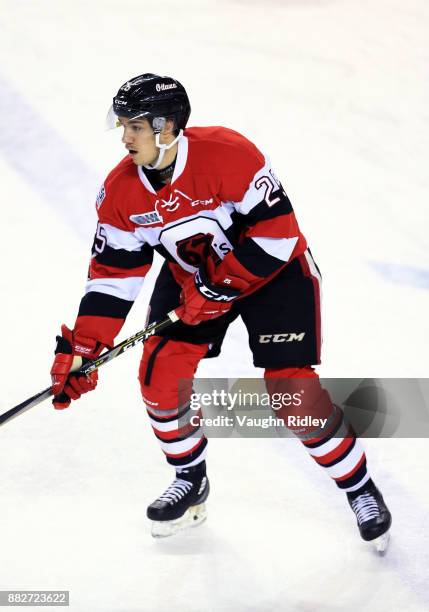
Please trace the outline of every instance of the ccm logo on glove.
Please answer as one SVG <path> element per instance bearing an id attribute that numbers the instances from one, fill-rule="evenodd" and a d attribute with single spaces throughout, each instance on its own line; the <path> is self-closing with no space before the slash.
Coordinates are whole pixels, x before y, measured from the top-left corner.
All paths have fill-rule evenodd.
<path id="1" fill-rule="evenodd" d="M 240 279 L 241 289 L 230 286 L 231 280 L 228 276 L 219 281 L 223 282 L 229 286 L 221 286 L 212 282 L 209 277 L 216 271 L 214 263 L 210 259 L 206 261 L 207 271 L 202 265 L 195 274 L 185 281 L 181 296 L 181 305 L 175 312 L 185 324 L 194 325 L 219 317 L 227 313 L 230 309 L 234 300 L 242 294 L 242 288 L 247 288 L 248 284 Z"/>
<path id="2" fill-rule="evenodd" d="M 197 290 L 205 297 L 209 300 L 216 301 L 231 301 L 237 298 L 240 293 L 238 290 L 220 287 L 214 285 L 208 286 L 208 280 L 203 270 L 198 270 L 195 274 L 194 280 Z M 227 281 L 231 282 L 230 279 L 225 279 L 225 283 Z"/>

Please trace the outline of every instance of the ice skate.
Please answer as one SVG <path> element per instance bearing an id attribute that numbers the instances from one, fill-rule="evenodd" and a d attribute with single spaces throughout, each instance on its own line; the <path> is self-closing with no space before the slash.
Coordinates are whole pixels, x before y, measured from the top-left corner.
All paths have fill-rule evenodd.
<path id="1" fill-rule="evenodd" d="M 209 482 L 206 474 L 205 461 L 198 465 L 178 472 L 175 479 L 162 495 L 147 508 L 147 517 L 152 520 L 152 536 L 156 538 L 170 536 L 188 527 L 194 527 L 200 524 L 205 520 L 207 515 L 205 503 L 209 493 Z"/>
<path id="2" fill-rule="evenodd" d="M 356 516 L 361 537 L 366 541 L 371 542 L 377 552 L 382 555 L 386 552 L 389 543 L 390 535 L 389 531 L 392 520 L 391 514 L 386 505 L 380 492 L 371 480 L 363 487 L 355 492 L 347 493 L 348 501 L 352 509 Z"/>

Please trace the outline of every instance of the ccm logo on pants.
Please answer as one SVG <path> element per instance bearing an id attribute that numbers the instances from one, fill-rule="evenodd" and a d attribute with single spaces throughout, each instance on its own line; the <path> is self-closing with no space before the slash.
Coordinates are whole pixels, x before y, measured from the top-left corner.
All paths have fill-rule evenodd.
<path id="1" fill-rule="evenodd" d="M 305 332 L 300 333 L 296 333 L 290 332 L 292 333 L 268 334 L 259 336 L 259 343 L 269 343 L 273 342 L 274 343 L 291 342 L 296 341 L 301 342 L 305 336 Z"/>

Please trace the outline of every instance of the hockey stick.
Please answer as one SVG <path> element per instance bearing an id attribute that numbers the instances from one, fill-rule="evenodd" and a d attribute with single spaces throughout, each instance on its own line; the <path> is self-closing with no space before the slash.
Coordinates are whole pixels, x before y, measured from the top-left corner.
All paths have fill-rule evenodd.
<path id="1" fill-rule="evenodd" d="M 124 353 L 125 351 L 160 331 L 166 327 L 179 320 L 179 318 L 174 310 L 169 312 L 167 318 L 159 323 L 155 322 L 122 342 L 116 346 L 102 354 L 96 359 L 88 362 L 73 374 L 89 374 L 103 365 Z M 51 387 L 45 389 L 4 413 L 0 415 L 0 426 L 38 404 L 53 395 Z"/>

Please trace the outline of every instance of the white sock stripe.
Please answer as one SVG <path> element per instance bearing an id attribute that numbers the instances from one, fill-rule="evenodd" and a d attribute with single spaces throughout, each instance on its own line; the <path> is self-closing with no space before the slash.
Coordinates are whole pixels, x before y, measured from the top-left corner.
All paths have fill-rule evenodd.
<path id="1" fill-rule="evenodd" d="M 352 492 L 357 490 L 363 486 L 370 478 L 370 475 L 367 471 L 366 473 L 363 477 L 358 483 L 353 486 L 342 489 L 345 492 Z"/>
<path id="2" fill-rule="evenodd" d="M 339 478 L 344 476 L 355 468 L 361 459 L 364 452 L 362 445 L 357 440 L 355 445 L 351 452 L 342 460 L 338 463 L 333 466 L 324 468 L 332 478 Z"/>
<path id="3" fill-rule="evenodd" d="M 158 439 L 161 449 L 170 455 L 181 454 L 190 450 L 197 445 L 198 441 L 203 438 L 203 434 L 198 435 L 194 436 L 196 437 L 191 436 L 191 437 L 181 441 L 169 443 L 162 442 L 162 441 Z"/>
<path id="4" fill-rule="evenodd" d="M 198 416 L 198 413 L 191 412 L 178 419 L 162 422 L 152 419 L 149 414 L 149 420 L 152 427 L 156 430 L 160 432 L 169 432 L 185 427 L 192 427 L 197 428 L 199 425 L 198 420 L 194 422 L 194 426 L 191 422 L 191 418 L 194 416 Z"/>
<path id="5" fill-rule="evenodd" d="M 345 438 L 348 431 L 349 424 L 342 423 L 341 427 L 335 435 L 335 437 L 331 438 L 321 445 L 315 448 L 310 448 L 306 447 L 306 449 L 312 457 L 322 457 L 327 454 L 334 450 L 342 443 Z"/>
<path id="6" fill-rule="evenodd" d="M 177 430 L 179 426 L 179 422 L 178 419 L 171 421 L 163 423 L 152 419 L 149 417 L 150 422 L 153 428 L 158 431 L 163 432 L 168 432 L 172 431 Z"/>

